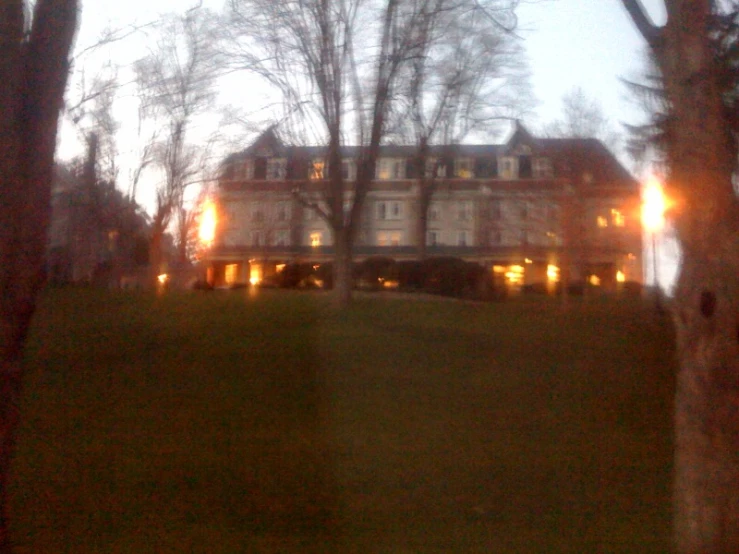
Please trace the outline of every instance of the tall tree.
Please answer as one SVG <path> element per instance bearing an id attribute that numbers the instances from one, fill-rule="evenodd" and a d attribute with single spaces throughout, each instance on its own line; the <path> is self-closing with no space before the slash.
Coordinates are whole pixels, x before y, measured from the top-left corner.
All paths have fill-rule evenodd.
<path id="1" fill-rule="evenodd" d="M 307 0 L 276 3 L 270 0 L 230 0 L 230 27 L 233 62 L 263 77 L 282 95 L 286 120 L 283 125 L 303 142 L 321 144 L 324 153 L 321 168 L 315 167 L 313 173 L 315 180 L 296 190 L 299 199 L 309 209 L 315 210 L 331 229 L 335 253 L 334 274 L 335 297 L 339 306 L 347 305 L 351 298 L 352 281 L 351 272 L 352 253 L 364 202 L 374 177 L 380 145 L 386 132 L 388 114 L 399 85 L 400 69 L 415 52 L 416 30 L 420 8 L 431 0 L 412 1 L 386 0 L 376 3 L 353 0 Z M 342 148 L 347 142 L 358 146 L 354 160 L 356 164 L 356 179 L 350 181 L 342 170 L 343 156 Z"/>
<path id="2" fill-rule="evenodd" d="M 623 4 L 653 53 L 663 79 L 668 114 L 665 147 L 668 172 L 665 188 L 675 207 L 672 215 L 683 253 L 682 265 L 676 286 L 673 312 L 678 341 L 679 369 L 675 407 L 676 445 L 675 470 L 675 536 L 677 551 L 682 554 L 739 552 L 739 200 L 732 181 L 737 169 L 737 152 L 731 119 L 725 110 L 721 68 L 711 41 L 712 8 L 726 4 L 707 0 L 665 0 L 667 23 L 661 27 L 655 26 L 638 0 L 622 0 Z"/>
<path id="3" fill-rule="evenodd" d="M 22 355 L 26 337 L 36 304 L 36 296 L 43 282 L 44 255 L 49 217 L 51 187 L 58 120 L 69 69 L 68 58 L 77 25 L 77 0 L 36 0 L 31 18 L 24 0 L 5 0 L 0 3 L 0 118 L 0 262 L 0 400 L 0 553 L 11 552 L 11 545 L 8 533 L 7 494 L 8 476 L 20 415 L 19 410 L 23 371 Z"/>
<path id="4" fill-rule="evenodd" d="M 513 33 L 516 25 L 515 10 L 519 2 L 515 0 L 460 1 L 456 0 L 438 0 L 422 3 L 416 27 L 415 53 L 404 68 L 404 81 L 399 93 L 400 107 L 396 111 L 402 122 L 397 127 L 404 139 L 410 139 L 416 147 L 411 175 L 418 180 L 419 191 L 416 236 L 419 258 L 425 258 L 429 208 L 437 186 L 442 158 L 453 158 L 452 152 L 437 152 L 436 160 L 432 158 L 432 144 L 456 145 L 473 132 L 491 133 L 501 120 L 513 118 L 529 107 L 530 99 L 527 88 L 526 71 L 517 37 Z M 446 168 L 447 176 L 452 177 L 453 167 Z"/>
<path id="5" fill-rule="evenodd" d="M 187 139 L 194 118 L 211 104 L 213 97 L 212 87 L 217 69 L 212 16 L 207 10 L 196 6 L 182 15 L 173 15 L 165 18 L 159 28 L 161 34 L 154 50 L 137 62 L 135 68 L 142 101 L 142 109 L 153 121 L 165 129 L 152 151 L 152 159 L 161 172 L 162 180 L 156 191 L 155 209 L 152 221 L 150 247 L 150 267 L 152 282 L 162 270 L 163 256 L 163 238 L 172 218 L 182 214 L 185 204 L 185 190 L 197 171 L 194 152 Z"/>

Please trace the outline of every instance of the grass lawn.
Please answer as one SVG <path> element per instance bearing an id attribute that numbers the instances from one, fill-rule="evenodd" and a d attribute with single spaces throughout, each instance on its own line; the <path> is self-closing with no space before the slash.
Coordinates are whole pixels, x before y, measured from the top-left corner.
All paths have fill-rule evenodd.
<path id="1" fill-rule="evenodd" d="M 174 294 L 158 298 L 141 294 L 70 290 L 45 295 L 30 342 L 23 421 L 12 482 L 12 530 L 18 553 L 404 553 L 620 553 L 669 551 L 674 349 L 670 324 L 637 299 L 593 299 L 564 313 L 555 300 L 522 298 L 498 304 L 363 298 L 342 314 L 330 310 L 326 296 L 275 291 Z"/>

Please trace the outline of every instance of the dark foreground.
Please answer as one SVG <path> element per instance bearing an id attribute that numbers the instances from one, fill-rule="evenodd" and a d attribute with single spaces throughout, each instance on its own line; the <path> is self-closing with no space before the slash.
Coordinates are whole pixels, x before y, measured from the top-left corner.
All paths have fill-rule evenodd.
<path id="1" fill-rule="evenodd" d="M 322 295 L 236 292 L 155 297 L 87 291 L 57 291 L 46 295 L 31 343 L 24 418 L 13 481 L 12 530 L 18 553 L 447 553 L 668 552 L 670 537 L 671 408 L 674 370 L 670 324 L 637 300 L 594 299 L 565 313 L 549 298 L 486 305 L 361 298 L 347 313 L 333 313 Z"/>

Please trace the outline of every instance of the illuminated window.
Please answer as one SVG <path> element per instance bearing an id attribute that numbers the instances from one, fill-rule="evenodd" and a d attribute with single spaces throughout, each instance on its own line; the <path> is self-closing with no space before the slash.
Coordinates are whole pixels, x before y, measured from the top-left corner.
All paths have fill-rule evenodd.
<path id="1" fill-rule="evenodd" d="M 252 285 L 257 285 L 262 281 L 263 271 L 261 264 L 256 264 L 252 263 L 250 267 L 250 278 L 249 280 Z"/>
<path id="2" fill-rule="evenodd" d="M 494 265 L 493 268 L 493 272 L 496 274 L 502 274 L 506 272 L 506 270 L 505 266 L 499 265 Z"/>
<path id="3" fill-rule="evenodd" d="M 376 179 L 382 180 L 403 179 L 405 176 L 405 159 L 391 158 L 381 158 L 376 167 Z"/>
<path id="4" fill-rule="evenodd" d="M 606 217 L 602 216 L 597 216 L 597 226 L 600 228 L 604 228 L 608 227 L 608 221 Z"/>
<path id="5" fill-rule="evenodd" d="M 310 241 L 310 245 L 313 247 L 320 247 L 322 244 L 322 232 L 318 231 L 314 231 L 310 233 L 309 237 Z"/>
<path id="6" fill-rule="evenodd" d="M 523 266 L 518 265 L 508 266 L 508 270 L 505 274 L 506 279 L 510 285 L 519 285 L 523 284 L 524 280 L 525 271 Z"/>
<path id="7" fill-rule="evenodd" d="M 310 180 L 321 180 L 325 178 L 324 171 L 325 164 L 323 160 L 313 160 L 310 173 Z"/>
<path id="8" fill-rule="evenodd" d="M 555 283 L 559 282 L 560 278 L 560 269 L 556 265 L 550 264 L 547 267 L 547 278 L 550 283 Z"/>
<path id="9" fill-rule="evenodd" d="M 272 158 L 268 159 L 266 169 L 266 180 L 281 180 L 285 178 L 286 172 L 286 160 L 283 158 Z"/>
<path id="10" fill-rule="evenodd" d="M 626 278 L 625 273 L 619 270 L 616 275 L 616 281 L 620 283 L 622 283 L 626 281 Z"/>
<path id="11" fill-rule="evenodd" d="M 625 217 L 619 210 L 613 209 L 611 211 L 613 225 L 617 227 L 625 227 Z"/>
<path id="12" fill-rule="evenodd" d="M 473 160 L 469 158 L 459 158 L 455 160 L 455 176 L 459 178 L 463 178 L 465 179 L 473 177 Z"/>
<path id="13" fill-rule="evenodd" d="M 589 276 L 588 282 L 593 286 L 600 286 L 601 282 L 601 279 L 596 275 L 594 274 Z"/>
<path id="14" fill-rule="evenodd" d="M 385 247 L 396 246 L 400 246 L 401 238 L 401 231 L 379 231 L 376 236 L 376 242 L 377 246 Z"/>
<path id="15" fill-rule="evenodd" d="M 232 285 L 236 283 L 238 279 L 238 272 L 239 268 L 238 264 L 229 264 L 225 266 L 224 277 L 226 285 Z"/>

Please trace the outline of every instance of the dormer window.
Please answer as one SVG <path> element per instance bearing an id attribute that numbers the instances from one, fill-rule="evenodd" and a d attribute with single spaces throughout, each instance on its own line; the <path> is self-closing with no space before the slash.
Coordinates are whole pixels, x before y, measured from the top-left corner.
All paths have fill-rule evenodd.
<path id="1" fill-rule="evenodd" d="M 426 166 L 425 175 L 427 178 L 436 177 L 446 177 L 447 173 L 446 174 L 447 169 L 445 165 L 441 162 L 435 158 L 430 158 L 426 160 Z"/>
<path id="2" fill-rule="evenodd" d="M 504 157 L 500 159 L 499 168 L 500 177 L 503 179 L 515 179 L 517 176 L 517 170 L 516 159 L 512 157 Z"/>
<path id="3" fill-rule="evenodd" d="M 252 159 L 246 159 L 235 162 L 234 167 L 234 179 L 239 180 L 249 180 L 253 179 L 253 171 L 254 167 Z"/>
<path id="4" fill-rule="evenodd" d="M 356 164 L 354 160 L 350 159 L 342 160 L 342 178 L 347 181 L 352 181 L 356 180 Z"/>
<path id="5" fill-rule="evenodd" d="M 551 160 L 547 158 L 535 158 L 533 168 L 534 178 L 548 178 L 553 177 L 553 170 Z"/>
<path id="6" fill-rule="evenodd" d="M 268 159 L 266 169 L 266 180 L 283 180 L 286 175 L 286 169 L 287 163 L 286 159 L 282 158 L 272 158 Z"/>
<path id="7" fill-rule="evenodd" d="M 325 162 L 321 159 L 315 159 L 312 163 L 310 173 L 310 180 L 323 180 L 325 177 Z"/>
<path id="8" fill-rule="evenodd" d="M 405 176 L 405 159 L 393 158 L 381 158 L 376 168 L 376 179 L 381 180 L 388 180 L 403 179 Z"/>
<path id="9" fill-rule="evenodd" d="M 468 179 L 474 177 L 473 168 L 473 160 L 470 158 L 457 158 L 455 161 L 455 176 L 458 178 Z"/>

